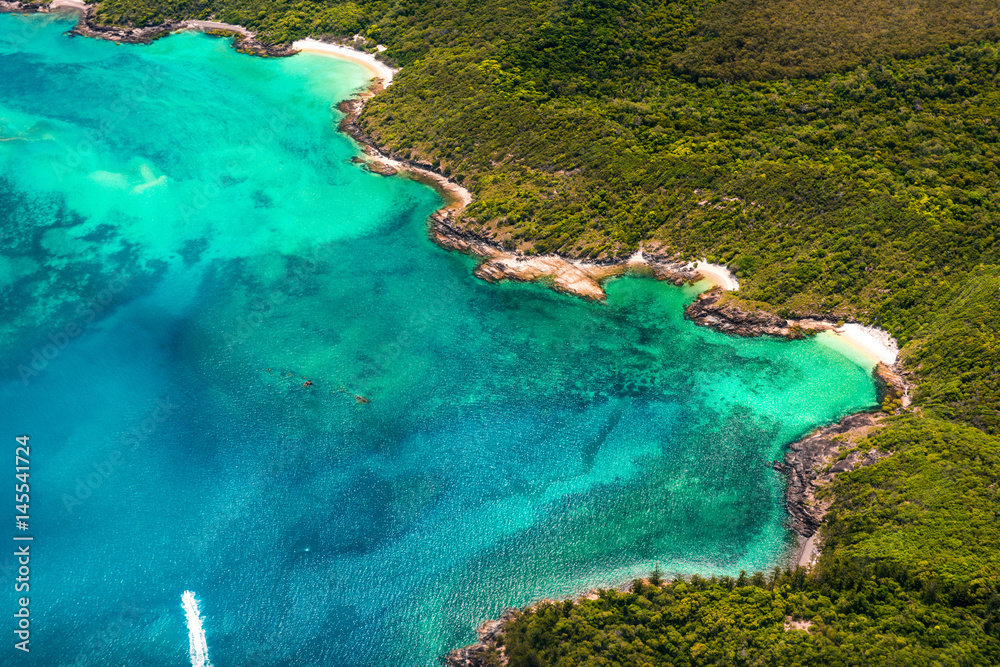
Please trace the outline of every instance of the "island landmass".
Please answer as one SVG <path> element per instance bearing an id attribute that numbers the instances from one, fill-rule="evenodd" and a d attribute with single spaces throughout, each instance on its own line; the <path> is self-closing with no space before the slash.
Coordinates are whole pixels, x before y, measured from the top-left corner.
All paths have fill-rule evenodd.
<path id="1" fill-rule="evenodd" d="M 288 55 L 305 38 L 337 39 L 402 68 L 385 84 L 343 107 L 347 131 L 366 148 L 374 172 L 408 171 L 446 188 L 448 203 L 431 221 L 430 233 L 440 244 L 483 258 L 476 273 L 485 279 L 543 280 L 564 291 L 600 301 L 604 279 L 634 268 L 680 284 L 709 276 L 728 290 L 707 291 L 689 307 L 687 315 L 698 323 L 737 335 L 864 335 L 877 352 L 881 411 L 850 416 L 793 444 L 777 467 L 790 477 L 786 501 L 802 550 L 768 575 L 665 577 L 658 571 L 622 590 L 599 590 L 574 600 L 540 602 L 484 627 L 479 644 L 447 658 L 453 664 L 788 664 L 1000 664 L 1000 322 L 1000 141 L 1000 5 L 879 0 L 862 10 L 845 0 L 748 3 L 742 0 L 547 5 L 486 1 L 474 12 L 452 2 L 433 6 L 408 3 L 176 3 L 169 0 L 60 0 L 44 3 L 0 3 L 2 11 L 80 10 L 79 34 L 123 41 L 148 41 L 178 29 L 203 29 L 233 36 L 237 48 L 260 55 Z"/>

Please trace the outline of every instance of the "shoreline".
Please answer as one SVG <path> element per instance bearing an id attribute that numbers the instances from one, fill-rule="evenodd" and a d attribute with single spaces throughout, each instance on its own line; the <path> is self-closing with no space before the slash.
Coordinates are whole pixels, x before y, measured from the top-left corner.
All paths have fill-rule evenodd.
<path id="1" fill-rule="evenodd" d="M 404 158 L 379 146 L 358 122 L 367 100 L 385 88 L 377 77 L 368 89 L 339 104 L 337 108 L 345 114 L 338 129 L 352 138 L 360 147 L 367 159 L 363 160 L 370 171 L 386 176 L 401 174 L 434 187 L 445 200 L 445 205 L 429 217 L 429 236 L 438 246 L 483 259 L 472 274 L 486 282 L 516 281 L 548 284 L 555 291 L 594 301 L 602 301 L 607 297 L 602 285 L 606 279 L 633 272 L 672 282 L 676 286 L 708 280 L 711 284 L 737 289 L 739 284 L 726 267 L 705 262 L 681 262 L 677 256 L 647 255 L 641 248 L 631 257 L 605 262 L 593 262 L 555 254 L 531 255 L 504 248 L 491 239 L 484 238 L 457 226 L 457 217 L 473 200 L 472 192 L 433 169 L 433 165 Z M 315 51 L 337 58 L 349 48 L 332 47 Z"/>
<path id="2" fill-rule="evenodd" d="M 854 322 L 849 322 L 826 332 L 819 332 L 818 341 L 822 337 L 824 343 L 836 342 L 848 347 L 875 363 L 881 363 L 892 366 L 897 362 L 899 351 L 898 344 L 892 336 L 883 330 L 873 327 Z M 830 346 L 840 350 L 842 346 L 835 344 Z"/>
<path id="3" fill-rule="evenodd" d="M 718 287 L 725 291 L 739 291 L 739 282 L 733 273 L 724 265 L 709 263 L 705 258 L 694 263 L 694 269 L 703 275 L 705 280 L 710 281 L 713 286 Z"/>
<path id="4" fill-rule="evenodd" d="M 547 283 L 557 291 L 595 301 L 604 301 L 606 295 L 601 284 L 604 280 L 630 272 L 643 274 L 678 285 L 707 281 L 710 285 L 729 290 L 739 289 L 738 281 L 726 267 L 702 260 L 694 263 L 680 261 L 678 256 L 646 255 L 641 247 L 632 257 L 604 262 L 593 262 L 557 254 L 531 255 L 505 249 L 496 243 L 456 227 L 457 217 L 474 199 L 469 190 L 435 170 L 432 165 L 404 158 L 383 149 L 358 125 L 365 101 L 390 86 L 397 71 L 369 54 L 349 47 L 308 38 L 294 42 L 289 46 L 274 46 L 258 42 L 253 32 L 242 26 L 213 21 L 185 20 L 138 28 L 125 28 L 96 24 L 92 20 L 93 7 L 80 0 L 55 0 L 48 6 L 17 1 L 0 0 L 0 11 L 27 13 L 48 13 L 60 8 L 78 11 L 81 16 L 71 33 L 123 43 L 147 43 L 172 33 L 185 30 L 230 32 L 235 37 L 234 46 L 238 51 L 266 57 L 284 57 L 303 52 L 347 60 L 365 68 L 372 74 L 372 82 L 366 89 L 336 105 L 345 115 L 338 128 L 357 142 L 366 158 L 358 158 L 371 172 L 386 176 L 402 175 L 435 188 L 445 201 L 443 207 L 430 216 L 429 237 L 444 248 L 471 254 L 485 260 L 473 273 L 479 278 L 491 283 L 506 280 Z"/>
<path id="5" fill-rule="evenodd" d="M 815 318 L 786 319 L 765 310 L 746 310 L 741 305 L 727 302 L 725 290 L 717 286 L 702 293 L 685 309 L 685 317 L 700 325 L 725 333 L 746 337 L 756 337 L 766 335 L 795 339 L 816 335 L 818 341 L 859 362 L 863 359 L 871 366 L 883 365 L 891 368 L 896 366 L 899 355 L 898 343 L 889 333 L 881 329 L 856 322 L 836 322 L 827 319 Z"/>
<path id="6" fill-rule="evenodd" d="M 425 183 L 437 189 L 446 203 L 429 217 L 429 235 L 439 246 L 483 258 L 473 275 L 490 283 L 505 280 L 549 283 L 554 290 L 597 301 L 605 299 L 602 281 L 633 271 L 679 285 L 707 281 L 713 286 L 699 297 L 739 289 L 738 279 L 724 266 L 702 262 L 680 262 L 676 256 L 646 255 L 641 248 L 634 256 L 610 262 L 594 262 L 553 254 L 531 256 L 505 248 L 456 226 L 457 215 L 474 200 L 470 191 L 434 170 L 431 165 L 402 159 L 379 147 L 357 124 L 366 100 L 390 86 L 396 71 L 369 54 L 346 47 L 309 39 L 296 41 L 289 47 L 274 47 L 257 42 L 252 32 L 241 26 L 205 21 L 186 21 L 136 29 L 95 25 L 89 22 L 94 8 L 78 0 L 54 0 L 49 6 L 0 0 L 0 12 L 49 13 L 61 9 L 77 10 L 82 16 L 71 33 L 121 42 L 145 42 L 181 30 L 217 30 L 235 33 L 235 48 L 260 56 L 289 56 L 299 52 L 309 52 L 350 61 L 372 72 L 372 82 L 366 89 L 337 106 L 345 115 L 338 128 L 353 138 L 367 157 L 367 166 L 373 172 L 388 176 L 399 174 Z M 786 492 L 786 510 L 791 518 L 793 505 L 808 512 L 815 499 L 811 494 L 822 478 L 869 464 L 869 459 L 852 453 L 842 462 L 835 463 L 827 473 L 817 473 L 817 451 L 822 462 L 830 457 L 829 444 L 836 441 L 834 457 L 843 445 L 835 436 L 863 434 L 882 418 L 862 411 L 788 445 L 784 464 L 773 465 L 790 477 L 788 489 L 792 489 L 792 469 L 799 467 L 804 496 L 794 502 Z M 784 320 L 768 313 L 768 317 L 782 321 L 767 325 L 785 333 L 762 332 L 746 334 L 692 318 L 700 325 L 736 335 L 778 335 L 795 339 L 801 331 L 818 332 L 856 350 L 879 366 L 892 367 L 898 358 L 898 345 L 885 331 L 851 322 L 842 326 L 823 320 Z M 788 560 L 793 566 L 808 567 L 818 556 L 817 531 L 826 508 L 822 507 L 819 518 L 801 519 L 809 536 L 796 531 L 803 539 Z M 503 621 L 485 621 L 482 627 L 493 622 L 494 637 L 502 635 Z M 906 383 L 901 380 L 905 407 L 909 393 Z"/>
<path id="7" fill-rule="evenodd" d="M 833 499 L 816 500 L 816 491 L 829 486 L 837 475 L 871 465 L 892 454 L 875 450 L 863 451 L 852 448 L 871 431 L 878 428 L 885 415 L 871 411 L 850 414 L 834 424 L 817 429 L 789 445 L 781 462 L 775 461 L 770 467 L 787 476 L 786 508 L 790 521 L 789 529 L 797 537 L 780 562 L 792 569 L 810 570 L 818 563 L 822 550 L 822 536 L 819 530 Z M 448 651 L 444 658 L 447 667 L 488 667 L 495 664 L 506 664 L 502 639 L 505 627 L 521 613 L 555 601 L 543 598 L 519 608 L 506 608 L 497 619 L 485 619 L 476 628 L 477 642 Z M 591 589 L 554 602 L 595 599 L 598 589 Z M 625 590 L 630 586 L 627 582 L 607 589 Z M 500 656 L 501 663 L 493 663 L 494 656 Z"/>
<path id="8" fill-rule="evenodd" d="M 309 38 L 292 42 L 292 48 L 299 52 L 311 53 L 328 56 L 352 62 L 361 66 L 371 72 L 383 89 L 391 85 L 394 75 L 398 70 L 389 66 L 370 54 L 346 46 L 324 42 Z"/>
<path id="9" fill-rule="evenodd" d="M 531 256 L 503 249 L 490 240 L 479 237 L 454 225 L 454 210 L 442 210 L 431 216 L 431 238 L 440 246 L 484 259 L 474 270 L 472 275 L 491 283 L 509 280 L 524 282 L 540 282 L 548 284 L 555 291 L 597 302 L 605 301 L 606 295 L 602 284 L 606 279 L 631 273 L 650 276 L 661 281 L 668 281 L 677 286 L 699 282 L 703 276 L 688 265 L 668 257 L 645 257 L 641 251 L 629 258 L 615 262 L 597 263 L 567 258 L 557 255 L 543 255 Z"/>
<path id="10" fill-rule="evenodd" d="M 87 12 L 87 4 L 81 0 L 53 0 L 49 5 L 49 9 L 67 8 L 74 9 L 83 12 Z"/>
<path id="11" fill-rule="evenodd" d="M 239 52 L 265 57 L 280 57 L 292 55 L 297 52 L 290 47 L 265 44 L 256 40 L 254 33 L 242 26 L 212 21 L 192 20 L 173 21 L 142 27 L 128 27 L 99 24 L 93 21 L 94 5 L 89 5 L 81 0 L 53 0 L 49 5 L 18 0 L 0 0 L 0 13 L 53 14 L 68 10 L 78 12 L 80 17 L 68 34 L 107 40 L 118 43 L 146 44 L 173 33 L 186 30 L 205 32 L 217 31 L 231 34 L 235 38 L 233 46 Z"/>

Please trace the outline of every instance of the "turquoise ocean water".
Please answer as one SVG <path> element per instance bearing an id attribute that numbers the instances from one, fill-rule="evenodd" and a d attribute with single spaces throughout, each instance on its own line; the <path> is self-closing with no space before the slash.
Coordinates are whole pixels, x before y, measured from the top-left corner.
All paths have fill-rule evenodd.
<path id="1" fill-rule="evenodd" d="M 427 240 L 425 218 L 441 203 L 434 191 L 412 181 L 371 175 L 349 162 L 356 151 L 336 130 L 335 104 L 365 84 L 366 73 L 353 64 L 312 55 L 266 60 L 235 54 L 226 41 L 185 33 L 139 47 L 66 37 L 68 18 L 0 16 L 0 439 L 8 455 L 0 476 L 13 484 L 15 435 L 31 436 L 31 654 L 14 652 L 11 628 L 3 628 L 2 664 L 163 666 L 190 664 L 181 593 L 196 592 L 213 665 L 435 665 L 443 652 L 473 640 L 473 626 L 507 607 L 623 581 L 659 565 L 667 572 L 731 573 L 770 568 L 787 550 L 782 479 L 768 465 L 800 434 L 876 401 L 868 367 L 814 341 L 741 340 L 699 329 L 682 319 L 682 308 L 697 292 L 630 276 L 609 283 L 607 304 L 589 304 L 530 285 L 489 285 L 472 278 L 470 259 L 444 251 Z M 13 557 L 0 556 L 0 603 L 15 611 Z M 13 494 L 8 494 L 10 522 L 0 538 L 14 544 Z"/>

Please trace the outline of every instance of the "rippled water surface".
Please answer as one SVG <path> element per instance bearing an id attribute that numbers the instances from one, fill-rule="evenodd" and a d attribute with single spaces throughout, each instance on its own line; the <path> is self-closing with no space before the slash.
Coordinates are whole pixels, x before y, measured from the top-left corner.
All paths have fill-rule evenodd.
<path id="1" fill-rule="evenodd" d="M 368 174 L 349 161 L 357 152 L 337 131 L 334 104 L 365 84 L 366 73 L 354 64 L 310 55 L 265 60 L 236 54 L 225 41 L 187 33 L 138 47 L 64 36 L 67 19 L 0 16 L 0 438 L 31 436 L 32 651 L 23 664 L 163 666 L 189 662 L 183 592 L 197 593 L 210 660 L 216 667 L 258 665 L 435 665 L 442 652 L 472 640 L 475 624 L 509 606 L 624 580 L 660 564 L 666 571 L 730 572 L 769 568 L 788 546 L 782 506 L 783 481 L 768 465 L 796 435 L 875 402 L 869 369 L 816 342 L 734 339 L 697 328 L 682 319 L 682 308 L 697 292 L 630 277 L 609 283 L 607 304 L 589 304 L 530 285 L 487 285 L 471 277 L 471 261 L 428 242 L 425 220 L 441 201 L 417 182 Z M 12 557 L 0 556 L 5 604 L 14 612 Z"/>

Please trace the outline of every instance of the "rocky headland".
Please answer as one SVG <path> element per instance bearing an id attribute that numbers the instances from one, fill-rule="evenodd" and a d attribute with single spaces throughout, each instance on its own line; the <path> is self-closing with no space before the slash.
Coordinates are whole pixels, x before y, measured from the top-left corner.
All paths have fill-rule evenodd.
<path id="1" fill-rule="evenodd" d="M 818 502 L 815 494 L 819 488 L 829 485 L 837 474 L 876 462 L 882 455 L 875 452 L 863 452 L 853 449 L 858 441 L 880 422 L 885 413 L 866 413 L 852 414 L 833 425 L 820 429 L 789 445 L 782 462 L 775 462 L 772 467 L 787 475 L 786 506 L 789 517 L 789 526 L 799 537 L 799 553 L 793 565 L 808 565 L 818 551 L 814 537 L 831 501 Z M 765 335 L 795 339 L 825 331 L 840 332 L 842 324 L 815 318 L 787 319 L 760 309 L 749 309 L 732 301 L 721 289 L 715 288 L 702 294 L 685 309 L 685 317 L 700 325 L 733 335 L 752 337 Z M 879 403 L 906 408 L 910 402 L 910 387 L 901 364 L 879 361 L 871 372 L 877 389 Z"/>
<path id="2" fill-rule="evenodd" d="M 530 255 L 507 249 L 460 227 L 458 215 L 472 200 L 471 192 L 434 169 L 433 165 L 405 158 L 381 147 L 367 134 L 358 122 L 366 100 L 382 91 L 387 82 L 377 76 L 368 89 L 339 104 L 338 108 L 344 115 L 338 128 L 357 142 L 365 154 L 365 158 L 356 158 L 371 172 L 386 176 L 402 174 L 436 188 L 446 200 L 445 206 L 431 217 L 429 231 L 431 238 L 444 247 L 477 256 L 484 260 L 473 274 L 489 282 L 508 280 L 545 283 L 557 291 L 596 301 L 602 301 L 606 296 L 601 283 L 608 278 L 631 271 L 641 273 L 679 285 L 696 282 L 706 276 L 691 265 L 676 258 L 638 253 L 630 258 L 614 261 L 594 262 L 554 255 Z M 265 44 L 257 40 L 252 32 L 241 26 L 212 21 L 193 20 L 170 22 L 149 26 L 110 26 L 96 22 L 94 7 L 79 0 L 56 0 L 50 5 L 37 3 L 0 0 L 0 11 L 29 13 L 50 12 L 68 8 L 79 12 L 80 16 L 71 34 L 98 38 L 123 43 L 147 43 L 180 30 L 198 30 L 214 34 L 234 36 L 234 48 L 242 52 L 263 56 L 288 56 L 298 52 L 294 46 Z"/>
<path id="3" fill-rule="evenodd" d="M 508 280 L 528 282 L 538 281 L 550 284 L 554 290 L 596 301 L 604 300 L 606 296 L 601 283 L 608 278 L 631 272 L 645 274 L 680 286 L 700 280 L 703 276 L 689 264 L 666 258 L 644 256 L 641 252 L 625 260 L 599 263 L 562 257 L 557 255 L 544 255 L 532 256 L 504 249 L 488 240 L 460 228 L 454 222 L 454 210 L 443 209 L 431 216 L 430 234 L 435 242 L 442 246 L 479 257 L 485 260 L 474 270 L 474 275 L 489 282 Z"/>
<path id="4" fill-rule="evenodd" d="M 629 258 L 617 261 L 595 262 L 554 255 L 531 255 L 506 249 L 493 241 L 461 227 L 458 218 L 461 211 L 472 199 L 471 194 L 463 187 L 434 170 L 432 165 L 403 157 L 379 146 L 358 122 L 366 100 L 382 89 L 377 85 L 371 89 L 339 104 L 338 108 L 344 115 L 338 129 L 353 138 L 367 155 L 366 166 L 370 171 L 385 175 L 393 175 L 401 172 L 435 186 L 446 199 L 446 206 L 430 216 L 429 235 L 440 246 L 477 257 L 484 261 L 474 270 L 474 275 L 488 282 L 513 281 L 546 283 L 557 291 L 595 301 L 605 300 L 606 295 L 601 283 L 608 278 L 630 272 L 643 273 L 679 286 L 701 280 L 704 276 L 689 263 L 679 261 L 675 258 L 656 255 L 648 256 L 640 252 Z"/>
<path id="5" fill-rule="evenodd" d="M 837 423 L 817 430 L 806 437 L 789 445 L 782 462 L 773 462 L 773 468 L 787 475 L 786 506 L 789 516 L 789 527 L 804 540 L 810 538 L 817 532 L 831 501 L 817 502 L 816 493 L 819 488 L 829 485 L 837 474 L 851 471 L 859 467 L 872 464 L 885 455 L 880 453 L 855 449 L 858 441 L 879 424 L 885 414 L 878 413 L 857 413 L 844 418 Z"/>
<path id="6" fill-rule="evenodd" d="M 818 530 L 834 498 L 819 492 L 833 483 L 837 475 L 876 463 L 892 453 L 859 447 L 860 440 L 879 426 L 888 413 L 871 411 L 849 415 L 832 425 L 818 429 L 788 446 L 783 461 L 774 461 L 771 467 L 787 476 L 785 500 L 789 528 L 797 535 L 797 545 L 789 560 L 792 567 L 810 567 L 819 556 Z M 765 335 L 796 338 L 821 331 L 838 331 L 838 324 L 818 319 L 786 319 L 759 309 L 748 310 L 725 300 L 723 290 L 715 288 L 702 294 L 686 309 L 686 317 L 701 325 L 734 335 L 753 337 Z M 508 610 L 498 619 L 484 622 L 477 631 L 478 642 L 451 652 L 444 658 L 448 667 L 488 667 L 508 664 L 503 652 L 502 637 L 505 625 L 516 617 L 516 611 Z M 909 404 L 910 383 L 899 363 L 889 364 L 879 361 L 872 370 L 880 402 L 887 398 L 898 401 L 902 408 Z M 467 238 L 467 234 L 457 234 L 446 243 L 466 243 L 470 246 L 462 250 L 476 254 L 480 241 Z M 445 227 L 441 233 L 448 235 L 450 228 Z"/>
<path id="7" fill-rule="evenodd" d="M 451 651 L 445 657 L 445 664 L 449 667 L 498 667 L 507 664 L 507 659 L 503 652 L 503 647 L 498 644 L 506 624 L 516 617 L 518 610 L 508 609 L 503 612 L 498 619 L 490 619 L 483 622 L 476 630 L 477 642 L 473 644 Z"/>
<path id="8" fill-rule="evenodd" d="M 123 43 L 147 43 L 181 30 L 197 30 L 214 34 L 231 35 L 235 38 L 234 47 L 241 52 L 262 56 L 280 57 L 295 54 L 296 50 L 289 46 L 266 44 L 257 40 L 252 32 L 240 26 L 210 21 L 187 20 L 166 22 L 149 26 L 115 26 L 102 24 L 96 21 L 94 5 L 89 5 L 79 0 L 54 0 L 51 4 L 0 0 L 0 12 L 23 13 L 51 13 L 62 10 L 76 10 L 80 15 L 77 24 L 69 32 L 73 35 L 85 36 Z"/>
<path id="9" fill-rule="evenodd" d="M 685 311 L 685 317 L 699 324 L 722 332 L 745 337 L 755 337 L 765 335 L 793 338 L 799 338 L 822 331 L 836 329 L 836 324 L 820 319 L 786 319 L 760 309 L 748 310 L 727 300 L 725 292 L 719 288 L 715 288 L 701 294 Z"/>

